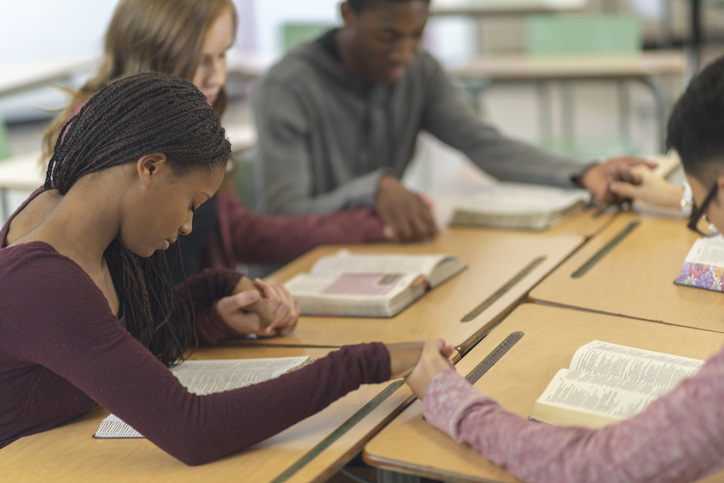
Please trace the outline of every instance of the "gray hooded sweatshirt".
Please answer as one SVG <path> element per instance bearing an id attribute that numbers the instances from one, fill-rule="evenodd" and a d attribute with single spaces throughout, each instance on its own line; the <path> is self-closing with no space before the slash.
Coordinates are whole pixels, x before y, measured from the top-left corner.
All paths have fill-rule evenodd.
<path id="1" fill-rule="evenodd" d="M 255 165 L 258 210 L 264 212 L 289 215 L 309 213 L 327 213 L 364 205 L 373 206 L 380 177 L 387 173 L 400 179 L 412 158 L 418 133 L 424 130 L 465 154 L 480 168 L 497 179 L 572 187 L 574 178 L 582 174 L 584 166 L 576 160 L 558 156 L 507 138 L 477 118 L 465 93 L 454 84 L 435 59 L 426 52 L 420 51 L 409 65 L 404 76 L 393 85 L 372 83 L 355 76 L 345 69 L 336 55 L 327 48 L 334 30 L 318 41 L 301 45 L 287 55 L 266 74 L 259 86 L 255 103 L 255 115 L 258 133 L 258 148 Z"/>

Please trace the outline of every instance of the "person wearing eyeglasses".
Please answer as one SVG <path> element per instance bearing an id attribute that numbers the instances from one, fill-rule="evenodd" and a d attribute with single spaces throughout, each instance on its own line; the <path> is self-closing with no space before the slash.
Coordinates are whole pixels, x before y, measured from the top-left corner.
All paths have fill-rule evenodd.
<path id="1" fill-rule="evenodd" d="M 459 442 L 468 444 L 491 461 L 506 468 L 516 477 L 529 482 L 581 483 L 594 482 L 636 483 L 641 482 L 680 483 L 698 480 L 724 468 L 724 348 L 708 360 L 696 375 L 681 382 L 673 391 L 651 403 L 644 411 L 630 419 L 596 430 L 577 427 L 560 427 L 525 419 L 504 410 L 493 400 L 475 389 L 453 369 L 448 361 L 437 353 L 444 343 L 440 341 L 426 342 L 420 361 L 406 381 L 416 395 L 423 400 L 423 412 L 427 421 Z M 720 231 L 724 228 L 724 64 L 724 56 L 709 66 L 693 80 L 676 105 L 669 120 L 667 146 L 680 154 L 696 208 L 688 227 L 703 235 L 711 234 L 708 225 L 712 225 Z"/>

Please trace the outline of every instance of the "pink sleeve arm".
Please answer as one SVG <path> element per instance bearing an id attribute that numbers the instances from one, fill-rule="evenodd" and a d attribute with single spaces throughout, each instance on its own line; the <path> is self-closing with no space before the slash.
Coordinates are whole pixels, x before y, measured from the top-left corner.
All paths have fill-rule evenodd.
<path id="1" fill-rule="evenodd" d="M 724 369 L 724 351 L 713 359 L 694 377 L 681 383 L 674 391 L 652 403 L 645 411 L 633 418 L 599 430 L 571 427 L 559 427 L 525 419 L 503 410 L 494 400 L 479 392 L 453 370 L 438 374 L 429 387 L 422 403 L 427 421 L 451 436 L 456 442 L 468 444 L 495 464 L 505 467 L 517 477 L 530 482 L 580 483 L 605 482 L 631 483 L 636 482 L 654 482 L 658 483 L 694 481 L 724 467 Z"/>

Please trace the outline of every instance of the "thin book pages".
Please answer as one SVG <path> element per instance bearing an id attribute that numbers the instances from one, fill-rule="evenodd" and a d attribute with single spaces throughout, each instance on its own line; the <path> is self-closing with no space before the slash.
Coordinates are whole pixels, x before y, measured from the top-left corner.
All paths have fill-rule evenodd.
<path id="1" fill-rule="evenodd" d="M 598 341 L 593 341 L 577 350 L 568 369 L 559 370 L 535 404 L 530 418 L 557 425 L 578 426 L 598 428 L 629 418 L 641 412 L 653 401 L 671 391 L 680 381 L 695 374 L 704 363 L 704 361 Z"/>
<path id="2" fill-rule="evenodd" d="M 590 193 L 585 190 L 526 184 L 500 182 L 492 185 L 466 201 L 457 205 L 450 222 L 454 226 L 483 226 L 499 228 L 535 230 L 545 230 L 586 207 L 590 202 Z"/>
<path id="3" fill-rule="evenodd" d="M 425 255 L 391 254 L 353 254 L 346 250 L 340 250 L 336 254 L 320 258 L 309 273 L 298 274 L 284 284 L 300 305 L 301 313 L 307 315 L 322 315 L 388 317 L 395 315 L 420 297 L 428 290 L 437 286 L 466 267 L 457 257 L 437 254 Z"/>
<path id="4" fill-rule="evenodd" d="M 254 359 L 186 361 L 170 370 L 190 392 L 199 395 L 211 394 L 245 387 L 275 378 L 298 369 L 312 362 L 309 356 L 299 357 Z M 144 438 L 141 434 L 112 413 L 101 422 L 100 426 L 93 437 L 103 439 Z"/>

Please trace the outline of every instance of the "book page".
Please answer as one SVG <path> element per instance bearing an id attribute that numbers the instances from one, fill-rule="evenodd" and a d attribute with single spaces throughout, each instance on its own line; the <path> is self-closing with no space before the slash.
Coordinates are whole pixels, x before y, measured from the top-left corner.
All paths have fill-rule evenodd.
<path id="1" fill-rule="evenodd" d="M 686 257 L 685 261 L 694 264 L 712 265 L 719 267 L 724 267 L 724 237 L 720 234 L 713 237 L 697 239 Z"/>
<path id="2" fill-rule="evenodd" d="M 171 371 L 190 392 L 199 395 L 205 395 L 245 387 L 277 377 L 303 365 L 310 361 L 309 355 L 299 357 L 256 359 L 219 360 L 199 361 L 193 360 L 184 362 L 178 366 L 172 368 Z M 99 438 L 142 438 L 144 437 L 116 416 L 112 414 L 104 419 L 94 437 Z"/>
<path id="3" fill-rule="evenodd" d="M 393 297 L 411 285 L 418 276 L 414 274 L 392 273 L 343 273 L 326 275 L 299 274 L 284 284 L 294 297 L 304 297 L 339 298 L 347 300 L 386 300 Z"/>
<path id="4" fill-rule="evenodd" d="M 325 275 L 345 273 L 352 273 L 423 274 L 429 277 L 436 265 L 446 258 L 446 255 L 393 255 L 353 254 L 346 250 L 341 250 L 334 255 L 322 257 L 315 264 L 310 273 L 316 275 Z"/>
<path id="5" fill-rule="evenodd" d="M 612 376 L 623 380 L 635 387 L 661 387 L 671 389 L 683 379 L 692 376 L 703 365 L 704 361 L 651 351 L 598 341 L 594 341 L 583 346 L 577 350 L 571 362 L 570 369 L 575 372 L 586 372 L 596 376 Z M 648 393 L 650 389 L 641 389 Z"/>
<path id="6" fill-rule="evenodd" d="M 553 406 L 579 412 L 603 416 L 616 420 L 626 419 L 640 412 L 652 401 L 668 393 L 672 389 L 657 384 L 642 382 L 633 382 L 616 377 L 580 371 L 561 369 L 554 378 L 541 396 L 536 402 L 536 406 Z M 571 424 L 562 417 L 557 421 L 551 421 L 545 418 L 536 417 L 536 412 L 541 413 L 535 410 L 531 417 L 559 424 Z M 581 420 L 577 424 L 584 424 Z"/>

